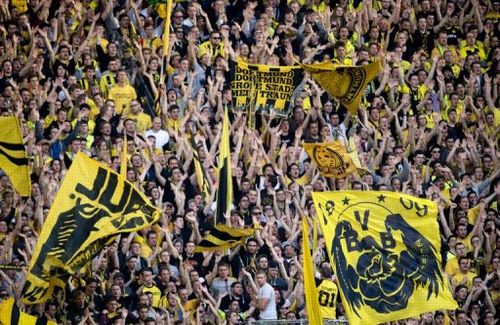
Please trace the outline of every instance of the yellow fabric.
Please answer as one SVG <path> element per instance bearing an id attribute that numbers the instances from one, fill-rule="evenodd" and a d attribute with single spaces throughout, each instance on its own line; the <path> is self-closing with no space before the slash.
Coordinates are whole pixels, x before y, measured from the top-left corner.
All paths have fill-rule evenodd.
<path id="1" fill-rule="evenodd" d="M 180 119 L 175 119 L 167 118 L 166 123 L 167 130 L 178 131 L 180 126 Z"/>
<path id="2" fill-rule="evenodd" d="M 212 45 L 211 41 L 210 40 L 201 44 L 198 48 L 197 56 L 200 58 L 204 56 L 205 54 L 209 53 L 211 56 L 212 60 L 213 60 L 219 55 L 223 57 L 227 56 L 226 55 L 224 42 L 223 44 L 222 40 L 217 46 Z"/>
<path id="3" fill-rule="evenodd" d="M 108 98 L 114 100 L 115 104 L 115 110 L 116 114 L 120 114 L 130 111 L 130 102 L 138 97 L 134 88 L 128 84 L 124 86 L 120 86 L 119 84 L 114 84 L 112 88 L 110 89 L 109 93 Z"/>
<path id="4" fill-rule="evenodd" d="M 156 286 L 154 285 L 150 287 L 144 286 L 143 293 L 151 293 L 153 297 L 152 300 L 152 306 L 156 308 L 160 307 L 161 293 L 160 289 Z"/>
<path id="5" fill-rule="evenodd" d="M 339 191 L 337 192 L 313 192 L 312 196 L 329 254 L 335 270 L 345 310 L 351 325 L 370 324 L 377 324 L 419 315 L 425 312 L 443 309 L 456 309 L 458 304 L 454 300 L 440 269 L 441 262 L 439 229 L 437 221 L 437 207 L 434 202 L 399 193 L 382 191 Z"/>
<path id="6" fill-rule="evenodd" d="M 143 112 L 139 112 L 141 113 L 135 114 L 131 113 L 127 115 L 127 118 L 133 119 L 136 123 L 136 129 L 137 133 L 142 134 L 152 127 L 152 123 L 151 116 Z"/>
<path id="7" fill-rule="evenodd" d="M 381 66 L 380 61 L 376 61 L 367 65 L 354 67 L 342 66 L 338 66 L 330 62 L 326 62 L 310 65 L 301 65 L 305 70 L 310 73 L 313 79 L 324 89 L 331 95 L 339 99 L 342 104 L 347 107 L 350 112 L 355 114 L 359 108 L 361 98 L 368 83 L 376 77 L 381 70 Z"/>
<path id="8" fill-rule="evenodd" d="M 477 218 L 478 217 L 481 210 L 481 206 L 478 205 L 474 207 L 468 209 L 467 212 L 468 223 L 472 225 L 475 225 Z"/>
<path id="9" fill-rule="evenodd" d="M 163 56 L 167 56 L 168 54 L 169 42 L 170 32 L 171 22 L 172 4 L 172 0 L 167 0 L 165 10 L 165 20 L 164 24 L 163 43 Z"/>
<path id="10" fill-rule="evenodd" d="M 310 178 L 306 173 L 298 178 L 294 179 L 290 178 L 287 176 L 285 176 L 286 185 L 289 186 L 292 182 L 292 181 L 296 183 L 301 186 L 303 186 L 311 182 Z"/>
<path id="11" fill-rule="evenodd" d="M 16 117 L 10 116 L 8 117 L 0 117 L 0 167 L 9 177 L 16 191 L 18 191 L 21 196 L 31 196 L 31 183 L 29 167 L 21 132 L 21 126 L 19 121 Z"/>
<path id="12" fill-rule="evenodd" d="M 323 323 L 320 316 L 321 312 L 319 300 L 318 293 L 316 289 L 314 273 L 313 263 L 309 246 L 309 235 L 307 219 L 304 216 L 302 219 L 302 239 L 303 261 L 304 292 L 305 298 L 307 302 L 306 306 L 308 319 L 310 324 L 315 325 L 319 325 Z"/>
<path id="13" fill-rule="evenodd" d="M 89 120 L 87 122 L 89 131 L 87 132 L 92 135 L 95 128 L 95 121 L 89 118 Z M 71 123 L 72 127 L 74 128 L 76 125 L 78 120 L 77 119 L 73 119 Z"/>
<path id="14" fill-rule="evenodd" d="M 453 287 L 457 287 L 459 285 L 465 285 L 470 291 L 473 285 L 473 278 L 477 275 L 474 273 L 469 271 L 465 274 L 464 274 L 460 272 L 456 274 L 452 277 L 451 282 Z"/>
<path id="15" fill-rule="evenodd" d="M 461 44 L 460 49 L 460 55 L 461 59 L 465 59 L 469 53 L 475 53 L 479 55 L 480 62 L 481 61 L 485 61 L 486 59 L 486 54 L 482 45 L 480 44 L 476 44 L 472 46 L 468 46 L 467 44 Z"/>
<path id="16" fill-rule="evenodd" d="M 356 171 L 356 167 L 350 156 L 347 153 L 344 147 L 340 141 L 332 141 L 334 142 L 322 143 L 304 143 L 303 146 L 308 155 L 315 164 L 320 172 L 322 176 L 329 177 L 342 178 Z"/>
<path id="17" fill-rule="evenodd" d="M 454 256 L 446 262 L 445 269 L 445 273 L 450 277 L 451 277 L 459 272 L 459 268 L 458 259 L 456 256 Z"/>
<path id="18" fill-rule="evenodd" d="M 124 135 L 124 140 L 121 154 L 120 167 L 120 176 L 125 179 L 127 179 L 127 173 L 128 157 L 127 153 L 128 149 L 128 139 L 126 135 Z"/>
<path id="19" fill-rule="evenodd" d="M 19 13 L 19 14 L 26 13 L 24 12 L 28 11 L 28 1 L 26 0 L 11 0 L 11 4 L 15 7 L 16 7 Z"/>
<path id="20" fill-rule="evenodd" d="M 457 242 L 463 243 L 466 249 L 466 252 L 473 252 L 474 250 L 471 242 L 472 236 L 472 232 L 471 232 L 463 239 L 459 237 L 457 238 Z"/>
<path id="21" fill-rule="evenodd" d="M 160 214 L 160 210 L 151 204 L 148 198 L 141 192 L 136 189 L 133 184 L 123 179 L 120 175 L 82 153 L 78 153 L 75 158 L 63 181 L 39 236 L 30 265 L 25 286 L 23 291 L 25 304 L 34 304 L 46 301 L 51 297 L 54 286 L 64 287 L 68 276 L 86 266 L 100 251 L 105 246 L 115 241 L 114 236 L 124 232 L 128 233 L 145 228 L 158 221 Z"/>
<path id="22" fill-rule="evenodd" d="M 36 317 L 26 313 L 22 312 L 17 306 L 13 297 L 11 297 L 8 299 L 3 301 L 0 305 L 0 324 L 5 325 L 35 325 L 39 324 L 56 325 L 56 322 L 48 320 L 47 321 L 41 320 Z"/>

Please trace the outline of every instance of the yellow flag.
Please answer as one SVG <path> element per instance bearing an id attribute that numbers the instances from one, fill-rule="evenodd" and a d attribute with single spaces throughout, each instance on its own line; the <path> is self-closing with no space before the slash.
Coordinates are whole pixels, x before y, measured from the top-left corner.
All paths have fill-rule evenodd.
<path id="1" fill-rule="evenodd" d="M 232 203 L 233 192 L 232 181 L 230 146 L 230 125 L 227 106 L 224 111 L 221 140 L 220 139 L 219 168 L 219 177 L 217 195 L 217 202 L 215 214 L 215 223 L 225 223 L 224 212 L 225 214 Z"/>
<path id="2" fill-rule="evenodd" d="M 169 42 L 170 32 L 171 23 L 172 7 L 172 0 L 167 0 L 166 9 L 166 16 L 164 24 L 163 43 L 163 55 L 164 57 L 168 55 Z"/>
<path id="3" fill-rule="evenodd" d="M 423 313 L 443 309 L 449 310 L 459 308 L 454 300 L 441 270 L 440 239 L 437 221 L 437 205 L 431 201 L 394 192 L 374 191 L 339 191 L 337 192 L 313 192 L 313 199 L 325 240 L 338 281 L 347 316 L 351 325 L 372 324 L 383 323 L 419 315 Z"/>
<path id="4" fill-rule="evenodd" d="M 304 290 L 305 298 L 307 302 L 306 307 L 309 324 L 314 325 L 318 325 L 322 324 L 322 316 L 320 307 L 319 302 L 318 293 L 316 289 L 313 264 L 309 246 L 309 235 L 307 219 L 303 216 L 302 223 L 302 239 L 303 261 Z"/>
<path id="5" fill-rule="evenodd" d="M 0 324 L 3 325 L 56 325 L 56 322 L 52 321 L 42 318 L 38 318 L 23 312 L 18 308 L 13 297 L 12 297 L 0 303 Z"/>
<path id="6" fill-rule="evenodd" d="M 344 177 L 356 171 L 356 167 L 340 141 L 332 141 L 334 142 L 322 143 L 304 143 L 303 146 L 311 159 L 316 165 L 322 176 L 340 178 Z"/>
<path id="7" fill-rule="evenodd" d="M 0 117 L 0 167 L 9 177 L 14 187 L 19 193 L 22 196 L 31 196 L 31 183 L 28 162 L 23 142 L 19 120 L 16 117 L 10 116 L 8 117 Z"/>
<path id="8" fill-rule="evenodd" d="M 128 139 L 126 134 L 124 134 L 124 139 L 123 146 L 121 154 L 121 159 L 120 164 L 121 162 L 120 169 L 120 175 L 125 179 L 127 179 L 127 175 L 128 157 L 127 152 L 128 154 Z"/>
<path id="9" fill-rule="evenodd" d="M 310 73 L 313 79 L 332 96 L 337 98 L 352 114 L 356 114 L 360 104 L 361 98 L 366 88 L 367 84 L 377 76 L 381 69 L 381 65 L 378 60 L 367 65 L 359 66 L 346 66 L 336 65 L 329 61 L 316 64 L 306 65 L 302 65 L 305 70 Z"/>
<path id="10" fill-rule="evenodd" d="M 120 233 L 137 231 L 151 225 L 159 219 L 160 215 L 159 209 L 151 204 L 148 198 L 141 192 L 136 189 L 133 184 L 123 179 L 119 174 L 81 153 L 78 153 L 64 179 L 46 220 L 44 224 L 35 248 L 23 292 L 24 303 L 29 304 L 41 303 L 49 299 L 55 286 L 64 286 L 68 276 L 84 267 L 107 245 L 113 242 L 114 236 Z"/>

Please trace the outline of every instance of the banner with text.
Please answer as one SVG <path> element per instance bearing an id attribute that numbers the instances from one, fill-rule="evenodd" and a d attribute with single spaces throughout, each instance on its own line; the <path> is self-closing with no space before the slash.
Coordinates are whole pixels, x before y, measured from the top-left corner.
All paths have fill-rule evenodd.
<path id="1" fill-rule="evenodd" d="M 230 67 L 231 77 L 231 86 L 233 101 L 233 109 L 246 111 L 249 108 L 258 113 L 268 114 L 272 111 L 281 116 L 286 116 L 288 113 L 288 107 L 293 93 L 300 81 L 302 70 L 300 66 L 272 66 L 252 64 L 231 61 Z"/>

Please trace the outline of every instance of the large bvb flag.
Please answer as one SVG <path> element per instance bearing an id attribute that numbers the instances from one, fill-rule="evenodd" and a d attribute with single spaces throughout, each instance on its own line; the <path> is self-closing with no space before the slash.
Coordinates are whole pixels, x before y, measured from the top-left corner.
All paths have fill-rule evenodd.
<path id="1" fill-rule="evenodd" d="M 230 143 L 229 136 L 230 138 L 228 111 L 226 107 L 224 110 L 219 158 L 219 178 L 217 194 L 217 202 L 215 214 L 215 223 L 225 223 L 225 219 L 224 215 L 232 203 L 232 196 L 233 192 L 232 183 L 231 160 L 230 151 Z"/>
<path id="2" fill-rule="evenodd" d="M 120 175 L 79 152 L 64 179 L 43 227 L 33 254 L 25 286 L 23 290 L 23 299 L 26 304 L 32 304 L 44 302 L 51 297 L 54 286 L 64 286 L 68 276 L 86 266 L 98 253 L 106 245 L 111 243 L 116 235 L 120 233 L 136 231 L 149 226 L 158 220 L 160 215 L 159 209 L 151 205 L 147 197 L 135 188 L 133 184 L 123 179 Z"/>
<path id="3" fill-rule="evenodd" d="M 458 307 L 452 296 L 447 283 L 444 279 L 440 267 L 441 261 L 439 231 L 437 220 L 437 208 L 434 202 L 407 195 L 391 192 L 378 192 L 341 191 L 333 192 L 313 193 L 314 203 L 339 284 L 342 299 L 351 325 L 376 324 L 416 316 L 422 313 L 442 309 L 454 309 Z"/>
<path id="4" fill-rule="evenodd" d="M 9 177 L 14 187 L 19 193 L 22 196 L 29 196 L 31 192 L 31 185 L 28 162 L 23 142 L 19 120 L 16 117 L 11 116 L 7 117 L 0 117 L 0 167 Z"/>

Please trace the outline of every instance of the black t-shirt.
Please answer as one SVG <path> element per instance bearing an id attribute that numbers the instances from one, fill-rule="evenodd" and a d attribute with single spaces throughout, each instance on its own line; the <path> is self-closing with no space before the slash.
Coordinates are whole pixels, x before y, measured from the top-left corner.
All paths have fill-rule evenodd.
<path id="1" fill-rule="evenodd" d="M 67 318 L 69 322 L 73 325 L 76 325 L 80 323 L 80 322 L 84 317 L 85 310 L 87 307 L 87 305 L 85 305 L 81 308 L 78 307 L 73 303 L 68 306 L 67 313 Z"/>
<path id="2" fill-rule="evenodd" d="M 456 26 L 449 26 L 445 28 L 448 35 L 447 40 L 448 45 L 458 46 L 459 44 L 459 39 L 463 38 L 462 37 L 462 33 L 460 28 Z"/>
<path id="3" fill-rule="evenodd" d="M 256 253 L 251 254 L 246 251 L 244 247 L 241 248 L 239 253 L 235 256 L 231 262 L 232 271 L 233 276 L 239 274 L 242 266 L 246 267 L 250 265 L 256 267 L 257 263 L 256 258 L 261 255 L 265 255 L 269 258 L 270 254 L 269 247 L 265 245 L 260 247 Z"/>
<path id="4" fill-rule="evenodd" d="M 225 296 L 221 299 L 220 309 L 224 311 L 228 310 L 230 305 L 232 301 L 237 300 L 240 308 L 240 311 L 243 312 L 247 311 L 250 307 L 251 298 L 246 294 L 244 294 L 240 296 L 235 296 L 230 294 Z"/>
<path id="5" fill-rule="evenodd" d="M 193 255 L 189 256 L 184 252 L 183 255 L 183 260 L 187 262 L 187 264 L 191 265 L 196 271 L 201 272 L 202 268 L 202 265 L 204 258 L 202 253 L 194 253 Z"/>

